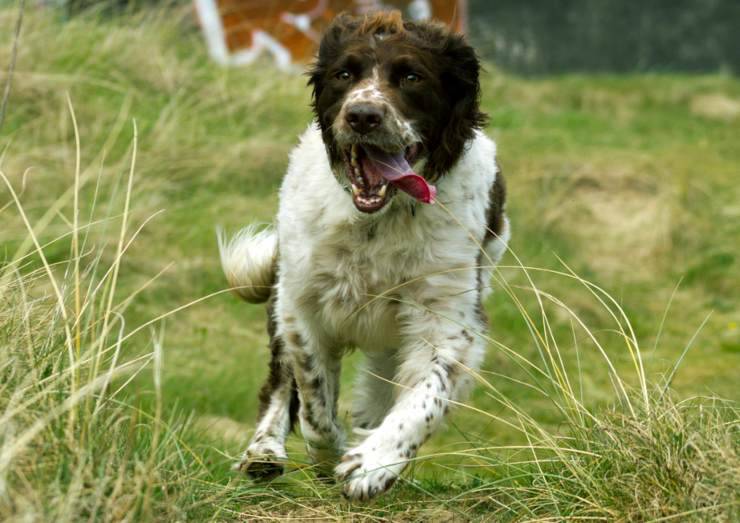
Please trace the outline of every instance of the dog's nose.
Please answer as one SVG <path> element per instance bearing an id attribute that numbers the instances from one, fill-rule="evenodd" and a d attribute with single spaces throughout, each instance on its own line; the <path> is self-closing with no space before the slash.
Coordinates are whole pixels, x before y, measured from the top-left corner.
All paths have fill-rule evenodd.
<path id="1" fill-rule="evenodd" d="M 354 131 L 360 134 L 367 134 L 376 128 L 382 123 L 383 117 L 383 113 L 381 109 L 375 105 L 367 103 L 358 103 L 353 105 L 347 110 L 346 117 L 346 121 Z"/>

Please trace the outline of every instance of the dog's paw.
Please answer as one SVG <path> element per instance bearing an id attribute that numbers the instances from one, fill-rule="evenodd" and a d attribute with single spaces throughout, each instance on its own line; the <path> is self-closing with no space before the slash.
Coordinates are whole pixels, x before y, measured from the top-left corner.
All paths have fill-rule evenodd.
<path id="1" fill-rule="evenodd" d="M 339 481 L 343 482 L 343 495 L 350 500 L 368 500 L 389 490 L 407 464 L 406 458 L 397 452 L 389 451 L 381 446 L 373 446 L 366 443 L 349 451 L 342 457 L 341 462 L 335 469 L 335 473 Z"/>
<path id="2" fill-rule="evenodd" d="M 272 479 L 282 474 L 284 470 L 284 462 L 287 458 L 284 447 L 276 442 L 264 441 L 260 441 L 249 446 L 242 456 L 241 460 L 233 465 L 232 469 L 246 474 L 253 479 L 263 481 Z"/>

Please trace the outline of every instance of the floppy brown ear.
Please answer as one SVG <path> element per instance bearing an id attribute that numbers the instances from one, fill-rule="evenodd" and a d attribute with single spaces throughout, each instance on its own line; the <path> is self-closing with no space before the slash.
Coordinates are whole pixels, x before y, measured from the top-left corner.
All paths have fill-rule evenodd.
<path id="1" fill-rule="evenodd" d="M 309 78 L 308 84 L 312 89 L 312 104 L 315 114 L 317 114 L 317 102 L 323 89 L 328 65 L 337 58 L 341 51 L 347 35 L 353 32 L 357 29 L 359 22 L 357 18 L 347 13 L 343 12 L 336 16 L 327 28 L 321 40 L 317 54 L 313 63 L 309 68 L 307 73 Z"/>
<path id="2" fill-rule="evenodd" d="M 487 121 L 487 115 L 480 111 L 480 87 L 479 78 L 481 66 L 474 50 L 461 35 L 450 33 L 447 37 L 442 49 L 445 65 L 441 78 L 443 87 L 450 104 L 449 114 L 443 131 L 438 139 L 438 146 L 430 155 L 430 166 L 436 177 L 450 170 L 462 153 L 465 143 L 473 137 L 475 130 L 483 127 Z"/>

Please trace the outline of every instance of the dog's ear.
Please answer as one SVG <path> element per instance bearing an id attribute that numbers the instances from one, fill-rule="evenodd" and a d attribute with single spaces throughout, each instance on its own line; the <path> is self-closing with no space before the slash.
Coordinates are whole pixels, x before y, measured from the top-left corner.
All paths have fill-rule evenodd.
<path id="1" fill-rule="evenodd" d="M 347 36 L 352 33 L 358 28 L 359 22 L 357 18 L 347 13 L 341 13 L 335 17 L 327 28 L 320 42 L 318 51 L 313 63 L 309 68 L 307 74 L 309 78 L 308 84 L 312 89 L 312 105 L 317 115 L 317 104 L 324 86 L 327 69 L 332 62 L 340 55 L 345 43 Z"/>
<path id="2" fill-rule="evenodd" d="M 431 153 L 430 162 L 436 176 L 448 171 L 462 154 L 465 142 L 472 138 L 475 130 L 483 127 L 487 121 L 487 115 L 480 111 L 480 87 L 479 78 L 481 66 L 474 49 L 468 44 L 462 35 L 450 32 L 445 35 L 441 51 L 443 57 L 444 69 L 440 77 L 445 94 L 449 101 L 449 116 L 438 142 L 438 147 Z"/>

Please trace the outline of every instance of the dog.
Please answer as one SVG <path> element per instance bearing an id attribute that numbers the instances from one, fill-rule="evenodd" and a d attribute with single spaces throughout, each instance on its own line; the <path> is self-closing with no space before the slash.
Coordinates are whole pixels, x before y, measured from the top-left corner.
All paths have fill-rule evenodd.
<path id="1" fill-rule="evenodd" d="M 229 283 L 246 302 L 267 304 L 270 361 L 269 376 L 260 393 L 260 408 L 256 432 L 236 468 L 255 478 L 270 478 L 283 472 L 286 438 L 297 420 L 310 457 L 320 474 L 337 477 L 347 499 L 366 500 L 388 490 L 442 421 L 451 404 L 463 400 L 470 384 L 470 370 L 478 368 L 484 355 L 487 321 L 482 304 L 488 293 L 490 272 L 506 250 L 510 234 L 504 181 L 496 159 L 496 144 L 481 132 L 487 117 L 480 109 L 479 59 L 464 37 L 435 22 L 405 22 L 397 11 L 361 16 L 339 15 L 328 27 L 308 74 L 315 119 L 292 152 L 282 185 L 276 226 L 265 230 L 249 227 L 231 239 L 218 236 L 222 264 Z M 365 354 L 364 368 L 354 389 L 353 425 L 363 440 L 349 447 L 336 413 L 342 355 L 356 347 Z"/>

